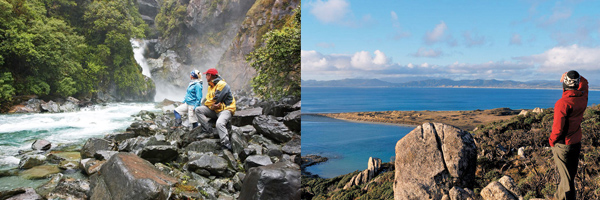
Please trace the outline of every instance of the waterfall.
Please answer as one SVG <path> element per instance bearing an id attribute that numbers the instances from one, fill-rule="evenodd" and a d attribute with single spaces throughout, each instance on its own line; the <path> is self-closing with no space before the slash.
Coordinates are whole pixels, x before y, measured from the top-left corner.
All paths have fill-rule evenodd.
<path id="1" fill-rule="evenodd" d="M 142 74 L 148 77 L 152 78 L 146 59 L 144 56 L 144 52 L 146 51 L 147 45 L 147 40 L 135 39 L 131 39 L 130 41 L 132 45 L 134 54 L 134 57 L 136 61 L 142 68 Z"/>

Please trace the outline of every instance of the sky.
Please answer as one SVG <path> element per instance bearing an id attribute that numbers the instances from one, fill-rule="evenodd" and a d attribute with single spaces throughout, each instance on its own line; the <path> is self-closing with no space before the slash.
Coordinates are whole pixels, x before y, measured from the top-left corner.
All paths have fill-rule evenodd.
<path id="1" fill-rule="evenodd" d="M 418 80 L 446 78 L 456 80 L 489 79 L 522 81 L 541 80 L 559 80 L 563 73 L 570 70 L 575 70 L 592 82 L 600 82 L 600 1 L 584 1 L 580 0 L 566 1 L 517 0 L 495 1 L 426 1 L 408 1 L 320 0 L 302 0 L 302 30 L 301 63 L 303 80 L 332 80 L 350 78 L 370 79 L 375 78 L 392 82 L 404 82 Z"/>

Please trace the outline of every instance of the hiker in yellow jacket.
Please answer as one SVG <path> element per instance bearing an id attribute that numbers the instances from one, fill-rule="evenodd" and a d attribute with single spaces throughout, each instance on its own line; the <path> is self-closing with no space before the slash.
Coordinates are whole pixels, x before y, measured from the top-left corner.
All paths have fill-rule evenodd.
<path id="1" fill-rule="evenodd" d="M 210 125 L 208 124 L 209 118 L 217 118 L 216 125 L 217 131 L 221 141 L 221 144 L 226 148 L 231 150 L 231 144 L 226 126 L 227 122 L 231 119 L 236 110 L 235 99 L 232 94 L 229 85 L 218 75 L 218 71 L 213 67 L 205 72 L 206 78 L 209 85 L 205 101 L 202 106 L 198 107 L 195 111 L 200 123 L 205 130 L 210 130 Z"/>

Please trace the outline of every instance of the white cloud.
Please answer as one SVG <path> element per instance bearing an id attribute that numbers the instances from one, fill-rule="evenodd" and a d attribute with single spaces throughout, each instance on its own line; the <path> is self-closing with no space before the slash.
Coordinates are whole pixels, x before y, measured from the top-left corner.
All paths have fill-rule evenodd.
<path id="1" fill-rule="evenodd" d="M 391 11 L 391 17 L 393 21 L 396 20 L 398 20 L 398 17 L 396 13 L 397 12 Z"/>
<path id="2" fill-rule="evenodd" d="M 520 35 L 515 33 L 515 34 L 512 35 L 510 39 L 509 44 L 514 45 L 521 45 L 522 43 L 521 37 Z"/>
<path id="3" fill-rule="evenodd" d="M 517 59 L 530 64 L 539 66 L 539 71 L 544 72 L 553 72 L 558 73 L 570 70 L 576 70 L 599 71 L 598 63 L 600 63 L 600 48 L 581 47 L 577 45 L 573 45 L 569 46 L 563 46 L 555 47 L 544 52 L 544 53 L 531 56 L 519 57 Z"/>
<path id="4" fill-rule="evenodd" d="M 318 20 L 324 23 L 333 23 L 342 21 L 350 12 L 350 5 L 347 1 L 343 0 L 331 0 L 327 1 L 315 0 L 317 1 L 307 3 L 311 8 L 310 13 L 314 15 Z"/>
<path id="5" fill-rule="evenodd" d="M 352 67 L 359 69 L 368 70 L 380 70 L 385 68 L 387 63 L 388 63 L 388 59 L 384 53 L 378 50 L 377 49 L 374 53 L 375 55 L 374 59 L 370 53 L 366 51 L 363 51 L 355 53 L 351 58 L 351 63 Z"/>
<path id="6" fill-rule="evenodd" d="M 411 33 L 406 31 L 403 31 L 399 21 L 398 19 L 398 15 L 393 11 L 391 11 L 391 18 L 392 24 L 395 30 L 391 37 L 394 40 L 399 40 L 405 38 L 410 37 Z"/>
<path id="7" fill-rule="evenodd" d="M 444 34 L 447 29 L 447 26 L 444 21 L 441 21 L 439 25 L 438 23 L 432 31 L 428 31 L 425 36 L 425 42 L 428 44 L 432 44 L 441 41 Z"/>
<path id="8" fill-rule="evenodd" d="M 439 57 L 444 54 L 441 51 L 432 49 L 427 49 L 423 47 L 420 47 L 417 52 L 413 54 L 412 55 L 412 56 L 417 57 L 427 57 L 434 58 Z"/>
<path id="9" fill-rule="evenodd" d="M 330 43 L 322 42 L 315 45 L 322 48 L 335 48 L 335 44 L 334 43 Z"/>

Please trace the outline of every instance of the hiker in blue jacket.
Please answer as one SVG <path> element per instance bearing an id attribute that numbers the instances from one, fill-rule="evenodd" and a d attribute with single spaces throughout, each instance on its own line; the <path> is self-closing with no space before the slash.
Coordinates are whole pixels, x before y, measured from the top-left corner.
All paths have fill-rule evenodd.
<path id="1" fill-rule="evenodd" d="M 192 124 L 192 128 L 196 128 L 198 125 L 198 121 L 197 117 L 194 113 L 195 108 L 201 105 L 202 93 L 203 86 L 202 85 L 201 72 L 197 70 L 193 70 L 190 74 L 190 78 L 191 80 L 188 86 L 185 98 L 181 105 L 174 110 L 174 114 L 176 119 L 174 128 L 178 128 L 182 125 L 181 113 L 187 113 L 190 124 Z"/>

